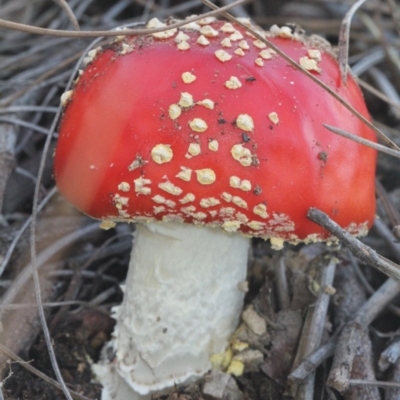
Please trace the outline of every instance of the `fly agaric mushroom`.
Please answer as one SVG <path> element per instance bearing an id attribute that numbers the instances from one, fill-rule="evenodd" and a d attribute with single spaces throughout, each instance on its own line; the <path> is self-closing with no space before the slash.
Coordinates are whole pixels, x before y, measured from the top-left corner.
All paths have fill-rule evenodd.
<path id="1" fill-rule="evenodd" d="M 232 23 L 207 19 L 178 28 L 142 37 L 123 37 L 104 49 L 98 51 L 82 73 L 72 92 L 68 92 L 67 104 L 59 130 L 59 140 L 55 156 L 55 177 L 61 193 L 84 213 L 103 221 L 103 227 L 111 227 L 118 221 L 138 222 L 123 302 L 115 312 L 117 324 L 103 364 L 96 367 L 106 388 L 104 398 L 126 398 L 129 391 L 144 395 L 204 374 L 210 367 L 210 356 L 224 350 L 238 321 L 244 295 L 240 288 L 245 280 L 250 236 L 269 239 L 273 247 L 279 249 L 285 241 L 293 243 L 334 240 L 327 231 L 308 220 L 306 215 L 310 207 L 319 208 L 354 235 L 365 235 L 373 220 L 375 207 L 374 191 L 375 151 L 331 134 L 322 124 L 337 126 L 369 140 L 376 140 L 374 133 L 324 90 L 286 62 L 264 43 Z M 364 116 L 368 115 L 362 94 L 351 75 L 345 85 L 341 82 L 338 64 L 325 42 L 296 35 L 286 28 L 274 28 L 265 36 L 283 51 L 316 76 Z M 160 26 L 160 21 L 151 20 L 149 27 Z"/>

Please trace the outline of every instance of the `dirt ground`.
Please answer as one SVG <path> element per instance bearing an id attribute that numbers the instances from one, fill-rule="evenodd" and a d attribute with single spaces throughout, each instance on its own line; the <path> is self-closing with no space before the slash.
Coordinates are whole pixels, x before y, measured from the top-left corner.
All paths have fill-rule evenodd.
<path id="1" fill-rule="evenodd" d="M 41 326 L 33 282 L 29 276 L 32 252 L 30 224 L 35 223 L 34 245 L 41 289 L 41 298 L 52 344 L 63 379 L 76 399 L 100 399 L 101 388 L 92 375 L 91 364 L 99 359 L 101 348 L 109 340 L 114 324 L 109 311 L 123 299 L 120 284 L 125 280 L 134 226 L 120 224 L 108 231 L 99 230 L 97 224 L 77 211 L 55 191 L 51 161 L 57 138 L 47 139 L 62 94 L 77 61 L 92 39 L 54 37 L 8 29 L 0 22 L 0 237 L 0 281 L 1 309 L 0 354 L 1 376 L 0 400 L 56 400 L 66 398 L 55 382 L 56 378 Z M 369 235 L 361 240 L 367 248 L 356 245 L 359 257 L 354 256 L 346 245 L 328 247 L 323 244 L 286 246 L 280 251 L 273 251 L 269 243 L 259 239 L 253 239 L 249 267 L 245 310 L 264 320 L 266 331 L 256 334 L 249 323 L 242 321 L 236 335 L 250 346 L 241 354 L 245 367 L 244 374 L 228 378 L 224 372 L 211 373 L 194 385 L 173 388 L 168 393 L 154 394 L 155 398 L 188 400 L 193 399 L 266 400 L 295 399 L 400 400 L 400 286 L 369 264 L 389 264 L 395 271 L 400 260 L 400 164 L 395 156 L 379 153 L 376 183 L 378 203 L 376 222 Z M 396 144 L 400 146 L 399 126 L 400 118 L 400 6 L 393 0 L 372 0 L 364 3 L 353 18 L 350 33 L 349 63 L 356 69 L 374 124 Z M 253 0 L 232 10 L 235 17 L 249 17 L 266 30 L 273 24 L 297 23 L 309 34 L 319 34 L 336 46 L 342 21 L 353 2 L 344 0 L 321 1 Z M 201 1 L 73 0 L 67 2 L 83 30 L 107 30 L 123 24 L 173 16 L 179 18 L 210 11 Z M 74 30 L 62 1 L 39 0 L 28 2 L 21 0 L 2 0 L 0 4 L 0 18 L 37 27 Z M 210 389 L 209 382 L 227 382 L 222 395 Z M 38 198 L 39 210 L 32 210 L 34 196 Z M 214 3 L 220 6 L 232 3 L 226 0 Z"/>

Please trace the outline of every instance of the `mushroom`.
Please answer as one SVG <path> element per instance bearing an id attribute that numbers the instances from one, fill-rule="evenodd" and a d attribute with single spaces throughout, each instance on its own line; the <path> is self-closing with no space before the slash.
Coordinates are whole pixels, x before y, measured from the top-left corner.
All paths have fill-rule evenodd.
<path id="1" fill-rule="evenodd" d="M 364 236 L 373 222 L 375 206 L 374 189 L 375 151 L 331 134 L 321 124 L 336 126 L 370 140 L 376 140 L 374 133 L 324 90 L 239 26 L 224 21 L 205 20 L 157 34 L 120 38 L 107 47 L 96 51 L 65 100 L 66 106 L 59 130 L 59 139 L 54 161 L 55 178 L 62 194 L 82 212 L 100 220 L 104 228 L 113 227 L 116 222 L 136 222 L 134 242 L 122 305 L 113 310 L 117 323 L 112 339 L 95 371 L 105 387 L 104 398 L 126 399 L 130 390 L 139 397 L 204 374 L 210 367 L 210 356 L 224 351 L 237 324 L 243 303 L 248 251 L 251 236 L 270 240 L 273 249 L 281 249 L 285 241 L 293 244 L 335 240 L 327 231 L 308 220 L 306 214 L 310 207 L 319 208 L 354 235 Z M 310 39 L 283 28 L 272 27 L 267 38 L 316 76 L 368 119 L 368 114 L 361 91 L 350 75 L 346 86 L 341 82 L 338 64 L 329 47 L 322 39 Z M 162 26 L 160 21 L 150 20 L 149 27 Z"/>

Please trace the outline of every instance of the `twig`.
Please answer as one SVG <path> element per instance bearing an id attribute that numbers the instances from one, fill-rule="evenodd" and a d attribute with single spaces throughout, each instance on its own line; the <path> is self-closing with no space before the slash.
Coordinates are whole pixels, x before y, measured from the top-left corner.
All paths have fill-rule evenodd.
<path id="1" fill-rule="evenodd" d="M 315 208 L 310 208 L 307 215 L 309 219 L 323 227 L 338 238 L 343 244 L 347 246 L 354 255 L 364 262 L 376 268 L 390 277 L 398 281 L 400 280 L 400 266 L 381 256 L 343 229 L 336 223 L 329 218 L 325 213 Z"/>
<path id="2" fill-rule="evenodd" d="M 288 379 L 291 383 L 295 383 L 299 384 L 311 373 L 316 370 L 317 367 L 334 354 L 337 338 L 333 338 L 327 343 L 318 348 L 315 352 L 311 354 L 307 357 L 303 359 L 301 363 L 292 371 L 288 377 Z"/>
<path id="3" fill-rule="evenodd" d="M 359 340 L 362 333 L 384 308 L 396 297 L 400 294 L 400 284 L 392 279 L 388 279 L 367 301 L 359 310 L 355 318 L 349 323 L 345 327 L 340 337 L 338 342 L 332 367 L 327 384 L 342 393 L 346 391 L 350 384 L 350 376 L 353 362 Z"/>
<path id="4" fill-rule="evenodd" d="M 349 47 L 350 27 L 352 18 L 355 13 L 362 5 L 366 0 L 359 0 L 355 3 L 354 3 L 343 19 L 339 34 L 339 41 L 338 46 L 339 50 L 338 59 L 342 79 L 345 85 L 347 80 L 348 57 Z"/>
<path id="5" fill-rule="evenodd" d="M 374 381 L 360 380 L 352 379 L 350 380 L 349 381 L 349 385 L 354 386 L 374 386 L 386 388 L 400 388 L 400 383 L 392 382 Z"/>
<path id="6" fill-rule="evenodd" d="M 332 286 L 334 278 L 336 266 L 336 260 L 331 258 L 328 264 L 323 266 L 320 282 L 320 289 L 314 306 L 309 307 L 300 342 L 296 356 L 296 360 L 300 360 L 312 354 L 320 345 L 326 321 L 326 317 L 329 303 L 331 296 L 324 290 L 328 286 Z M 314 394 L 314 385 L 315 375 L 312 371 L 303 382 L 298 386 L 295 398 L 297 400 L 305 400 L 312 399 Z"/>
<path id="7" fill-rule="evenodd" d="M 400 159 L 400 151 L 394 150 L 382 145 L 370 141 L 355 135 L 336 127 L 334 127 L 328 124 L 322 124 L 325 128 L 334 133 L 346 138 L 363 145 L 373 149 L 377 150 L 395 157 Z"/>

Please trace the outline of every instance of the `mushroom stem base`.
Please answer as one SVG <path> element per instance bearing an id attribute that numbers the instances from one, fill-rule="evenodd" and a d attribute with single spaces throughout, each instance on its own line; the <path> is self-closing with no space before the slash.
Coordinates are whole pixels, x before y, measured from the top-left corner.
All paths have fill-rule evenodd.
<path id="1" fill-rule="evenodd" d="M 239 284 L 246 280 L 248 251 L 250 240 L 238 234 L 230 235 L 220 230 L 175 223 L 137 225 L 123 303 L 114 310 L 117 323 L 112 340 L 105 349 L 102 364 L 94 367 L 110 397 L 103 395 L 103 399 L 123 399 L 117 395 L 120 378 L 126 383 L 122 385 L 126 391 L 126 384 L 139 394 L 143 395 L 181 383 L 193 377 L 200 377 L 211 368 L 210 357 L 225 350 L 231 335 L 236 328 L 243 305 L 244 294 L 239 288 Z"/>

